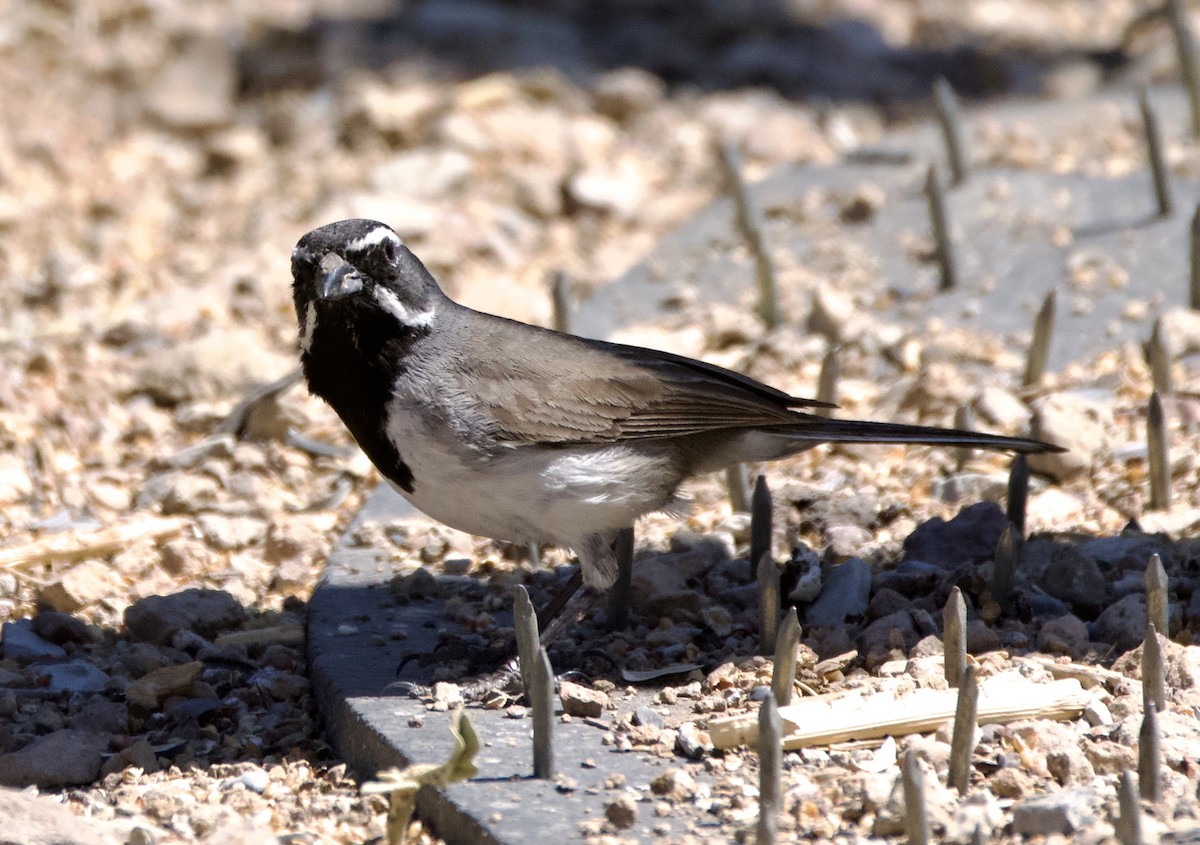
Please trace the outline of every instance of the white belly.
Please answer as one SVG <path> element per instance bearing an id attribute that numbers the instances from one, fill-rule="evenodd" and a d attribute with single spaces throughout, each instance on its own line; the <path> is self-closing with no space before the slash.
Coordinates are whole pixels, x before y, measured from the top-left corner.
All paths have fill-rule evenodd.
<path id="1" fill-rule="evenodd" d="M 388 435 L 413 474 L 413 493 L 399 490 L 417 509 L 449 526 L 476 535 L 520 542 L 549 542 L 574 547 L 587 535 L 631 526 L 639 516 L 668 505 L 678 479 L 664 447 L 613 444 L 546 449 L 524 446 L 503 446 L 488 454 L 465 446 L 446 429 L 433 437 L 430 424 L 413 413 L 397 399 L 389 407 Z"/>

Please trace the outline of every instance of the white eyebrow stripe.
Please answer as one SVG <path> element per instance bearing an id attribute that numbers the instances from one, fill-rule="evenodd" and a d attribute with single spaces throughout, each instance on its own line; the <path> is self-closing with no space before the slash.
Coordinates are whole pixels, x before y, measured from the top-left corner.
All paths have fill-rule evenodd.
<path id="1" fill-rule="evenodd" d="M 359 252 L 387 240 L 392 241 L 399 246 L 404 246 L 403 241 L 388 226 L 379 226 L 366 234 L 346 244 L 345 251 L 350 252 Z"/>
<path id="2" fill-rule="evenodd" d="M 422 328 L 432 326 L 435 314 L 435 309 L 414 312 L 400 301 L 393 291 L 376 284 L 371 291 L 377 302 L 403 325 L 414 328 Z"/>

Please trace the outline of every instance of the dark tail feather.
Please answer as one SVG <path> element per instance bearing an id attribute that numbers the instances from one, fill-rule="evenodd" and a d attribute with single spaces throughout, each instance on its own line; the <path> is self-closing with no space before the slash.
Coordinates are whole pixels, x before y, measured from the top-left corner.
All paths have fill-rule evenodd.
<path id="1" fill-rule="evenodd" d="M 909 443 L 956 447 L 967 447 L 1024 453 L 1063 452 L 1064 447 L 1028 438 L 991 434 L 954 429 L 895 423 L 851 420 L 823 419 L 797 428 L 796 436 L 817 441 L 851 443 Z"/>

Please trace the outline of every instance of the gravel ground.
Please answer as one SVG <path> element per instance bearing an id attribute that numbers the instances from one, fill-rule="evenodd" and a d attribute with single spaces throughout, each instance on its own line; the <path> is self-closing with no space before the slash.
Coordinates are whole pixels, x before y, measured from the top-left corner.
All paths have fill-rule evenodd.
<path id="1" fill-rule="evenodd" d="M 99 1 L 17 5 L 0 26 L 0 248 L 6 282 L 0 289 L 0 619 L 7 621 L 0 663 L 0 783 L 37 786 L 96 827 L 71 826 L 38 802 L 40 817 L 81 841 L 364 842 L 383 835 L 383 801 L 364 797 L 322 740 L 308 693 L 303 642 L 304 605 L 326 553 L 378 479 L 329 410 L 296 389 L 281 391 L 236 414 L 239 401 L 294 368 L 296 341 L 287 267 L 292 244 L 309 228 L 345 216 L 372 216 L 393 224 L 454 296 L 473 306 L 544 325 L 550 321 L 549 277 L 561 269 L 580 300 L 642 259 L 659 239 L 722 192 L 712 139 L 725 136 L 741 146 L 751 178 L 784 164 L 825 163 L 879 137 L 894 117 L 927 107 L 912 100 L 940 72 L 980 95 L 1081 93 L 1112 73 L 1153 78 L 1166 45 L 1161 20 L 1137 18 L 1134 2 L 913 3 L 890 0 L 738 5 L 738 15 L 716 3 L 681 14 L 669 4 L 603 4 L 607 14 L 586 15 L 572 4 L 411 3 L 396 29 L 378 23 L 379 4 L 342 2 L 335 12 L 304 0 L 164 4 Z M 816 451 L 778 469 L 791 501 L 835 501 L 779 523 L 778 534 L 876 562 L 891 560 L 920 521 L 959 510 L 935 489 L 954 461 L 948 454 L 912 462 L 895 450 Z M 1034 528 L 1105 535 L 1142 512 L 1145 462 L 1116 448 L 1137 439 L 1148 379 L 1137 350 L 1122 349 L 1078 372 L 1052 375 L 1046 386 L 1104 384 L 1114 397 L 1085 452 L 1090 464 L 1046 471 L 1063 483 L 1039 489 Z M 735 316 L 706 319 L 695 349 L 787 388 L 812 394 L 823 340 L 795 326 L 764 340 Z M 874 380 L 880 348 L 863 345 L 848 362 L 842 400 L 850 413 L 880 418 L 901 410 L 941 423 L 958 402 L 953 353 L 890 384 Z M 472 559 L 473 571 L 529 573 L 522 551 L 428 527 L 386 536 L 400 567 Z M 730 513 L 716 479 L 697 483 L 687 527 L 744 547 L 744 521 Z M 995 137 L 998 159 L 1024 167 L 1072 168 L 1071 151 Z M 794 824 L 836 817 L 836 807 L 794 789 Z M 874 490 L 868 523 L 837 512 L 838 490 Z M 691 698 L 755 685 L 723 673 L 675 695 Z M 638 542 L 665 549 L 679 520 L 652 517 Z M 885 639 L 863 665 L 873 671 L 915 648 Z M 1183 489 L 1170 528 L 1188 527 L 1196 491 Z M 1119 122 L 1104 143 L 1118 154 L 1136 146 Z M 808 38 L 822 62 L 796 64 L 795 40 Z M 754 651 L 725 639 L 705 663 Z M 1181 399 L 1172 437 L 1183 442 L 1192 408 Z M 980 459 L 977 476 L 1002 472 L 1000 459 Z M 741 821 L 750 805 L 736 798 L 727 819 Z M 552 43 L 556 68 L 533 67 Z M 1011 385 L 1020 363 L 996 361 Z M 1078 271 L 1093 280 L 1106 269 L 1085 262 Z M 21 814 L 29 795 L 3 792 Z M 1086 639 L 1059 651 L 1086 657 Z M 736 772 L 740 755 L 711 763 Z M 1066 427 L 1093 411 L 1066 410 Z M 850 60 L 862 74 L 831 73 Z M 1019 733 L 1001 739 L 1024 754 Z M 1194 558 L 1177 554 L 1175 575 Z"/>

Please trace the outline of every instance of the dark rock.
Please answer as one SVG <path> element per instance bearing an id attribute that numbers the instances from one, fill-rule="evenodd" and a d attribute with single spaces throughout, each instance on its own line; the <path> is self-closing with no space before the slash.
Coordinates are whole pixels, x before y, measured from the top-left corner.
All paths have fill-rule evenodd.
<path id="1" fill-rule="evenodd" d="M 38 738 L 21 750 L 0 755 L 0 784 L 17 787 L 37 786 L 41 788 L 53 788 L 93 783 L 99 775 L 102 763 L 102 755 L 109 747 L 109 735 L 85 730 L 65 729 Z"/>
<path id="2" fill-rule="evenodd" d="M 748 697 L 751 702 L 760 703 L 773 694 L 770 686 L 763 684 L 753 686 L 750 690 Z"/>
<path id="3" fill-rule="evenodd" d="M 915 606 L 908 611 L 913 620 L 914 625 L 920 636 L 940 636 L 941 632 L 940 613 L 939 614 L 939 620 L 935 620 L 933 615 L 927 610 L 922 607 Z"/>
<path id="4" fill-rule="evenodd" d="M 1104 606 L 1107 594 L 1107 585 L 1097 563 L 1074 546 L 1048 541 L 1035 540 L 1027 544 L 1022 553 L 1020 567 L 1028 578 L 1034 581 L 1047 593 L 1066 602 L 1078 613 L 1092 617 Z"/>
<path id="5" fill-rule="evenodd" d="M 875 621 L 866 627 L 861 634 L 862 652 L 866 655 L 865 662 L 870 670 L 888 658 L 894 651 L 901 657 L 906 656 L 919 639 L 917 631 L 910 614 L 906 612 L 898 612 Z"/>
<path id="6" fill-rule="evenodd" d="M 102 696 L 93 696 L 75 713 L 67 719 L 67 727 L 96 733 L 123 734 L 129 732 L 128 707 L 120 702 L 112 701 Z"/>
<path id="7" fill-rule="evenodd" d="M 940 584 L 948 576 L 944 569 L 918 559 L 910 559 L 902 562 L 894 569 L 881 571 L 875 574 L 874 583 L 876 589 L 890 588 L 905 596 L 914 597 L 941 594 Z"/>
<path id="8" fill-rule="evenodd" d="M 1023 588 L 1020 594 L 1020 599 L 1025 605 L 1031 617 L 1035 618 L 1056 618 L 1070 613 L 1071 609 L 1065 602 L 1050 595 L 1036 585 L 1030 584 Z"/>
<path id="9" fill-rule="evenodd" d="M 106 775 L 116 773 L 130 767 L 137 768 L 148 774 L 156 772 L 161 768 L 153 747 L 144 737 L 111 757 L 102 767 L 102 775 Z"/>
<path id="10" fill-rule="evenodd" d="M 1001 638 L 994 630 L 980 619 L 969 619 L 966 627 L 967 649 L 971 654 L 980 654 L 1001 648 Z"/>
<path id="11" fill-rule="evenodd" d="M 171 658 L 161 649 L 148 643 L 140 642 L 126 643 L 122 642 L 117 645 L 121 663 L 134 678 L 139 678 L 165 666 Z"/>
<path id="12" fill-rule="evenodd" d="M 65 716 L 58 702 L 43 701 L 33 716 L 31 722 L 37 733 L 49 733 L 63 729 L 66 725 Z"/>
<path id="13" fill-rule="evenodd" d="M 1122 651 L 1134 648 L 1144 638 L 1147 621 L 1144 594 L 1131 594 L 1115 602 L 1104 610 L 1092 625 L 1092 638 L 1098 641 L 1111 644 Z"/>
<path id="14" fill-rule="evenodd" d="M 867 608 L 867 617 L 872 620 L 884 617 L 896 612 L 909 610 L 912 604 L 909 599 L 890 588 L 883 588 L 876 591 Z"/>
<path id="15" fill-rule="evenodd" d="M 393 578 L 389 583 L 389 592 L 394 599 L 414 601 L 437 597 L 440 592 L 440 586 L 435 577 L 427 569 L 419 568 L 408 574 Z"/>
<path id="16" fill-rule="evenodd" d="M 125 612 L 125 622 L 133 639 L 162 644 L 169 642 L 176 633 L 182 631 L 193 631 L 205 637 L 211 637 L 220 631 L 238 628 L 245 618 L 245 609 L 229 594 L 223 591 L 196 588 L 166 596 L 150 596 L 131 605 Z"/>
<path id="17" fill-rule="evenodd" d="M 1049 653 L 1079 656 L 1085 652 L 1089 643 L 1089 637 L 1086 625 L 1074 615 L 1068 614 L 1044 623 L 1038 633 L 1037 640 L 1038 648 Z"/>
<path id="18" fill-rule="evenodd" d="M 632 578 L 632 598 L 634 610 L 642 614 L 663 615 L 673 618 L 697 618 L 701 608 L 701 596 L 698 591 L 689 588 L 683 573 L 654 559 L 635 563 Z"/>
<path id="19" fill-rule="evenodd" d="M 207 716 L 227 708 L 219 699 L 211 698 L 187 698 L 171 702 L 163 711 L 170 718 L 178 722 L 183 723 L 202 720 Z"/>
<path id="20" fill-rule="evenodd" d="M 918 526 L 904 541 L 905 558 L 918 559 L 949 570 L 962 570 L 993 557 L 997 543 L 1007 523 L 1006 515 L 996 503 L 980 502 L 964 509 L 948 522 L 936 517 Z"/>
<path id="21" fill-rule="evenodd" d="M 851 558 L 835 568 L 826 579 L 819 597 L 804 610 L 804 624 L 837 626 L 845 623 L 847 619 L 861 617 L 867 610 L 872 578 L 871 566 L 859 558 Z"/>
<path id="22" fill-rule="evenodd" d="M 59 663 L 35 667 L 35 676 L 48 689 L 55 692 L 100 692 L 111 683 L 108 675 L 90 663 L 82 660 L 75 660 L 65 663 Z"/>
<path id="23" fill-rule="evenodd" d="M 58 659 L 66 656 L 66 652 L 59 646 L 49 642 L 36 634 L 30 619 L 18 619 L 18 620 L 4 623 L 0 630 L 0 658 L 24 662 L 48 659 Z"/>
<path id="24" fill-rule="evenodd" d="M 1171 545 L 1159 536 L 1133 532 L 1112 536 L 1102 537 L 1080 544 L 1080 551 L 1103 566 L 1108 567 L 1144 571 L 1151 554 L 1158 552 L 1162 556 L 1165 565 L 1170 558 Z"/>
<path id="25" fill-rule="evenodd" d="M 59 646 L 69 642 L 78 643 L 85 643 L 90 641 L 87 625 L 83 620 L 68 613 L 47 610 L 39 612 L 32 620 L 32 627 L 34 632 L 45 640 Z"/>

